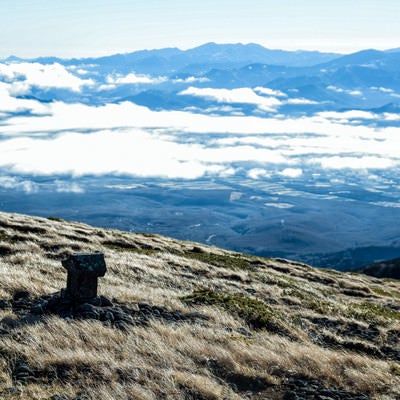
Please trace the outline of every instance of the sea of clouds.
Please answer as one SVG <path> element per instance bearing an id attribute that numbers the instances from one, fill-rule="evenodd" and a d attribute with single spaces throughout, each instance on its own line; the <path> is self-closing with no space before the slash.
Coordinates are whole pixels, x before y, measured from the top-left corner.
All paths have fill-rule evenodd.
<path id="1" fill-rule="evenodd" d="M 312 115 L 290 116 L 280 112 L 281 107 L 288 104 L 302 106 L 316 102 L 303 98 L 290 98 L 283 92 L 264 87 L 229 89 L 196 87 L 196 78 L 185 80 L 191 85 L 180 91 L 179 95 L 214 100 L 225 111 L 232 107 L 232 112 L 224 115 L 213 112 L 198 112 L 195 107 L 180 111 L 155 110 L 126 101 L 94 105 L 87 102 L 40 101 L 32 95 L 33 89 L 70 91 L 76 94 L 84 93 L 96 96 L 119 85 L 134 84 L 150 85 L 164 82 L 168 78 L 143 75 L 109 76 L 106 83 L 87 77 L 87 71 L 77 66 L 67 67 L 57 63 L 46 65 L 35 62 L 2 62 L 0 66 L 0 168 L 2 176 L 0 184 L 4 188 L 15 187 L 27 191 L 33 190 L 31 180 L 17 180 L 18 176 L 50 176 L 123 175 L 142 178 L 195 179 L 206 177 L 230 177 L 241 174 L 252 180 L 264 180 L 274 174 L 294 180 L 301 179 L 304 171 L 338 171 L 375 175 L 384 170 L 398 170 L 400 165 L 400 118 L 398 114 L 354 110 L 339 112 L 319 112 Z M 259 110 L 259 114 L 248 115 L 238 111 L 240 104 L 252 104 Z M 60 185 L 58 191 L 80 191 L 81 187 Z"/>

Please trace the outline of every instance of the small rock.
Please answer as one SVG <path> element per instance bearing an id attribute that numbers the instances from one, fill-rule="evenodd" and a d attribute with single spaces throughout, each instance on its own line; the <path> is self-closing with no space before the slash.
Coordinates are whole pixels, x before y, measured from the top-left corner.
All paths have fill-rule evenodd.
<path id="1" fill-rule="evenodd" d="M 96 308 L 93 304 L 89 303 L 85 303 L 81 304 L 76 307 L 76 311 L 79 312 L 93 312 L 97 309 Z"/>
<path id="2" fill-rule="evenodd" d="M 9 300 L 1 299 L 0 300 L 0 309 L 7 309 L 11 308 L 11 302 Z"/>
<path id="3" fill-rule="evenodd" d="M 103 296 L 100 296 L 101 304 L 102 307 L 112 307 L 113 305 L 113 304 L 110 300 Z"/>
<path id="4" fill-rule="evenodd" d="M 96 297 L 87 301 L 87 303 L 97 307 L 101 306 L 102 302 L 102 301 L 101 297 L 97 296 Z"/>
<path id="5" fill-rule="evenodd" d="M 297 393 L 293 391 L 289 391 L 287 392 L 286 392 L 283 398 L 283 400 L 297 400 L 298 398 L 296 394 Z"/>
<path id="6" fill-rule="evenodd" d="M 114 314 L 110 311 L 106 311 L 105 313 L 101 314 L 101 320 L 104 321 L 109 321 L 113 322 L 115 318 L 114 319 Z"/>
<path id="7" fill-rule="evenodd" d="M 129 331 L 130 327 L 126 322 L 120 320 L 115 322 L 114 326 L 122 331 Z"/>
<path id="8" fill-rule="evenodd" d="M 16 291 L 13 296 L 13 299 L 14 301 L 24 299 L 29 299 L 30 295 L 28 291 L 22 290 L 18 291 Z"/>
<path id="9" fill-rule="evenodd" d="M 18 371 L 18 373 L 24 372 L 27 373 L 32 374 L 33 372 L 33 370 L 26 364 L 22 364 L 22 363 L 16 367 L 16 371 Z"/>
<path id="10" fill-rule="evenodd" d="M 33 314 L 37 315 L 41 315 L 45 313 L 47 305 L 48 305 L 48 301 L 45 300 L 34 306 L 32 306 L 30 312 Z"/>
<path id="11" fill-rule="evenodd" d="M 78 314 L 78 317 L 81 317 L 83 319 L 95 319 L 95 320 L 99 319 L 99 315 L 100 316 L 98 312 L 93 312 L 87 311 L 89 312 L 85 312 Z"/>
<path id="12" fill-rule="evenodd" d="M 194 246 L 191 251 L 194 253 L 205 253 L 205 251 L 201 248 L 197 246 Z"/>
<path id="13" fill-rule="evenodd" d="M 139 303 L 138 306 L 140 310 L 147 309 L 151 310 L 151 306 L 145 303 Z"/>
<path id="14" fill-rule="evenodd" d="M 4 389 L 2 393 L 7 394 L 16 395 L 20 395 L 22 392 L 23 391 L 19 388 L 12 386 L 14 387 L 9 387 Z"/>
<path id="15" fill-rule="evenodd" d="M 242 327 L 238 328 L 237 327 L 236 332 L 237 332 L 242 335 L 247 337 L 251 337 L 252 335 L 248 330 Z"/>
<path id="16" fill-rule="evenodd" d="M 190 319 L 197 319 L 206 320 L 206 321 L 210 320 L 210 317 L 207 316 L 198 312 L 191 312 L 193 313 L 186 314 L 186 317 Z"/>
<path id="17" fill-rule="evenodd" d="M 56 394 L 52 396 L 47 400 L 70 400 L 70 399 L 67 395 L 63 394 Z"/>

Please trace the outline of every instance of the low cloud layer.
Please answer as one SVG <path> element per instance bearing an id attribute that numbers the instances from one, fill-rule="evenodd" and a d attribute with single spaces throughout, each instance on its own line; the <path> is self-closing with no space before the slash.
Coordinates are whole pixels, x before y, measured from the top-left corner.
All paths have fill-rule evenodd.
<path id="1" fill-rule="evenodd" d="M 38 63 L 31 63 L 24 62 L 20 63 L 0 63 L 0 80 L 4 80 L 12 83 L 9 90 L 14 94 L 20 95 L 28 93 L 32 86 L 48 89 L 55 88 L 68 89 L 75 92 L 80 92 L 83 86 L 93 86 L 95 82 L 91 79 L 82 79 L 71 73 L 63 66 L 57 63 L 46 65 Z"/>
<path id="2" fill-rule="evenodd" d="M 43 65 L 36 63 L 0 64 L 0 167 L 9 177 L 0 182 L 1 187 L 19 187 L 27 191 L 36 191 L 35 185 L 12 177 L 12 175 L 62 175 L 73 176 L 110 174 L 149 177 L 195 179 L 205 176 L 226 176 L 241 174 L 253 180 L 265 180 L 275 176 L 285 179 L 302 179 L 310 169 L 337 171 L 361 171 L 395 169 L 400 166 L 400 156 L 398 116 L 392 113 L 379 114 L 367 111 L 327 111 L 308 116 L 292 117 L 275 113 L 283 104 L 305 105 L 316 103 L 304 98 L 290 98 L 283 92 L 267 88 L 218 89 L 189 87 L 179 94 L 211 99 L 224 107 L 228 115 L 199 114 L 193 111 L 155 111 L 128 101 L 97 106 L 77 102 L 69 103 L 61 101 L 41 102 L 33 98 L 22 98 L 21 94 L 29 92 L 30 87 L 69 89 L 75 93 L 94 84 L 92 79 L 82 79 L 59 64 Z M 151 84 L 162 78 L 157 78 L 131 73 L 123 76 L 114 75 L 108 79 L 108 85 Z M 249 104 L 269 113 L 256 116 L 236 115 L 235 104 Z M 81 186 L 66 186 L 60 183 L 56 190 L 80 193 Z M 386 123 L 380 127 L 377 121 Z"/>
<path id="3" fill-rule="evenodd" d="M 161 83 L 167 81 L 167 77 L 158 77 L 154 78 L 149 75 L 141 74 L 137 74 L 132 72 L 124 76 L 118 74 L 116 75 L 109 75 L 107 78 L 107 83 L 112 85 L 121 84 L 154 84 Z"/>
<path id="4" fill-rule="evenodd" d="M 221 89 L 203 88 L 189 87 L 189 88 L 180 92 L 181 95 L 189 95 L 214 100 L 220 103 L 224 103 L 253 104 L 263 111 L 275 111 L 282 103 L 278 98 L 271 96 L 259 96 L 256 92 L 249 88 L 230 89 Z"/>
<path id="5" fill-rule="evenodd" d="M 262 87 L 250 88 L 224 89 L 190 87 L 178 93 L 181 95 L 189 95 L 203 98 L 226 104 L 248 104 L 256 106 L 260 111 L 269 112 L 276 112 L 282 105 L 315 105 L 319 102 L 303 98 L 287 98 L 286 94 L 280 91 Z"/>
<path id="6" fill-rule="evenodd" d="M 74 176 L 86 175 L 125 174 L 143 177 L 160 177 L 194 179 L 207 175 L 222 175 L 240 168 L 248 168 L 250 177 L 261 180 L 269 169 L 276 170 L 283 176 L 295 179 L 301 176 L 304 165 L 315 165 L 325 169 L 371 169 L 394 168 L 400 164 L 400 148 L 397 144 L 400 131 L 397 127 L 376 128 L 367 126 L 353 126 L 338 122 L 337 115 L 318 115 L 313 117 L 285 120 L 273 118 L 204 116 L 187 112 L 157 112 L 126 102 L 121 104 L 96 107 L 75 104 L 53 103 L 46 109 L 51 114 L 9 118 L 0 129 L 4 136 L 0 143 L 0 167 L 16 173 L 45 175 L 66 174 Z M 338 121 L 346 120 L 346 115 Z"/>

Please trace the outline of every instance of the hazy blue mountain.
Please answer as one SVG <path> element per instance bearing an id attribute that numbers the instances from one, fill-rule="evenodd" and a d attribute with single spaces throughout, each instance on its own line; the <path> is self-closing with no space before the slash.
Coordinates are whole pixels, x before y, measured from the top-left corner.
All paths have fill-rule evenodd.
<path id="1" fill-rule="evenodd" d="M 32 60 L 44 64 L 58 63 L 70 67 L 80 67 L 88 72 L 86 77 L 94 80 L 100 84 L 106 84 L 110 76 L 123 76 L 132 73 L 164 78 L 155 83 L 127 83 L 102 91 L 100 96 L 89 87 L 84 88 L 85 98 L 84 103 L 97 104 L 137 99 L 140 104 L 155 108 L 182 109 L 192 106 L 192 102 L 204 104 L 192 96 L 180 97 L 176 94 L 190 86 L 231 89 L 245 87 L 267 87 L 281 91 L 291 98 L 305 98 L 317 104 L 306 104 L 298 107 L 284 106 L 285 112 L 302 112 L 307 114 L 326 109 L 377 109 L 391 103 L 396 104 L 396 99 L 389 92 L 377 91 L 376 88 L 388 88 L 394 91 L 400 90 L 400 52 L 395 49 L 388 51 L 366 50 L 343 56 L 338 54 L 303 51 L 294 51 L 270 50 L 256 44 L 222 44 L 209 43 L 187 50 L 172 48 L 139 51 L 96 58 L 74 59 L 67 60 L 53 57 L 40 58 Z M 33 95 L 39 99 L 46 101 L 53 99 L 71 102 L 80 100 L 76 94 L 64 91 L 33 88 Z M 148 93 L 156 93 L 161 103 L 157 105 L 153 95 Z M 9 62 L 20 60 L 11 57 Z M 252 108 L 246 107 L 251 113 Z"/>
<path id="2" fill-rule="evenodd" d="M 117 54 L 105 57 L 73 59 L 67 60 L 54 57 L 42 57 L 31 60 L 46 64 L 56 62 L 67 65 L 71 64 L 84 63 L 88 64 L 95 63 L 103 68 L 118 66 L 118 69 L 134 68 L 138 72 L 158 72 L 169 73 L 182 70 L 189 71 L 195 71 L 202 65 L 225 68 L 237 67 L 252 63 L 262 63 L 271 65 L 302 66 L 309 66 L 330 61 L 341 56 L 338 54 L 313 51 L 294 51 L 272 50 L 256 44 L 224 44 L 208 43 L 189 50 L 181 50 L 177 48 L 170 48 L 150 50 L 144 50 L 123 54 Z"/>

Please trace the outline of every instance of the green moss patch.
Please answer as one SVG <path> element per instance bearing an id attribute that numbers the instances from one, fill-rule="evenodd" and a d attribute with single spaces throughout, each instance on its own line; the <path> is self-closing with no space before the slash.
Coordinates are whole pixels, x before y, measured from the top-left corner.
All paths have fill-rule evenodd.
<path id="1" fill-rule="evenodd" d="M 106 241 L 102 243 L 102 247 L 103 246 L 109 249 L 120 252 L 133 252 L 141 254 L 151 255 L 160 251 L 159 249 L 156 249 L 149 246 L 144 247 L 140 247 L 140 246 L 135 244 L 120 240 L 115 240 L 113 241 Z"/>
<path id="2" fill-rule="evenodd" d="M 218 267 L 225 268 L 237 271 L 240 270 L 253 270 L 256 268 L 251 261 L 247 258 L 240 255 L 234 255 L 226 254 L 222 255 L 203 251 L 199 248 L 195 247 L 193 250 L 184 252 L 184 257 L 194 259 Z"/>
<path id="3" fill-rule="evenodd" d="M 371 287 L 372 292 L 379 295 L 392 298 L 400 298 L 400 292 L 394 291 L 390 291 L 377 287 L 373 286 L 375 287 Z"/>
<path id="4" fill-rule="evenodd" d="M 321 314 L 329 314 L 336 313 L 336 308 L 334 304 L 321 298 L 314 294 L 304 290 L 294 289 L 288 289 L 284 291 L 284 296 L 292 296 L 300 299 L 304 308 L 307 308 Z"/>
<path id="5" fill-rule="evenodd" d="M 206 289 L 193 292 L 192 294 L 181 298 L 181 300 L 190 305 L 210 305 L 220 307 L 226 311 L 242 318 L 251 326 L 255 329 L 268 329 L 266 330 L 277 332 L 281 330 L 278 314 L 268 305 L 261 301 L 238 293 L 236 294 L 231 294 L 222 292 L 218 292 L 211 290 Z"/>
<path id="6" fill-rule="evenodd" d="M 47 219 L 51 221 L 60 222 L 67 222 L 67 221 L 61 218 L 54 216 L 48 216 Z"/>
<path id="7" fill-rule="evenodd" d="M 256 276 L 262 283 L 270 285 L 276 285 L 281 288 L 285 289 L 287 288 L 291 288 L 295 289 L 299 286 L 298 285 L 294 280 L 289 278 L 285 279 L 282 279 L 278 277 L 265 274 L 266 273 L 261 273 Z"/>
<path id="8" fill-rule="evenodd" d="M 390 370 L 393 375 L 400 376 L 400 365 L 398 364 L 392 363 L 390 366 Z"/>
<path id="9" fill-rule="evenodd" d="M 349 305 L 348 310 L 348 316 L 356 318 L 362 319 L 369 322 L 384 322 L 390 320 L 395 320 L 400 321 L 400 312 L 396 310 L 383 305 L 365 302 L 359 303 L 353 303 Z"/>
<path id="10" fill-rule="evenodd" d="M 9 242 L 13 240 L 13 238 L 9 235 L 5 233 L 0 231 L 0 241 L 2 241 Z"/>

